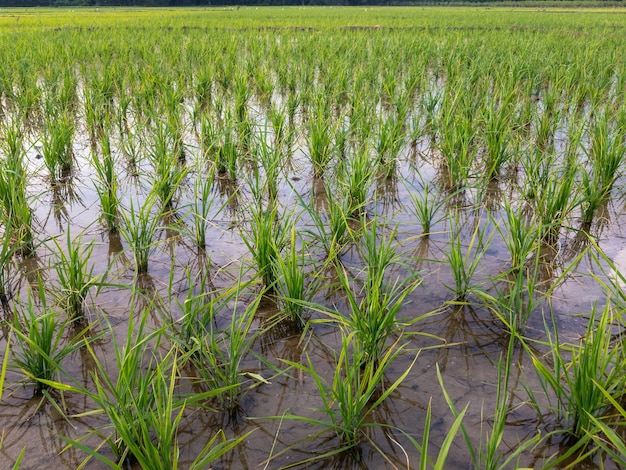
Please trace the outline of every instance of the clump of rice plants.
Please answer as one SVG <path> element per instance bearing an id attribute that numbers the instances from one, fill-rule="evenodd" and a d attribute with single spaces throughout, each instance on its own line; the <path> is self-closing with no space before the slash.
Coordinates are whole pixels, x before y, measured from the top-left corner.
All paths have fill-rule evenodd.
<path id="1" fill-rule="evenodd" d="M 374 412 L 400 385 L 409 374 L 417 356 L 411 365 L 392 384 L 386 384 L 382 391 L 380 387 L 384 380 L 384 374 L 402 349 L 395 344 L 391 346 L 376 364 L 367 360 L 366 354 L 354 340 L 355 334 L 342 335 L 342 341 L 331 379 L 327 380 L 318 373 L 312 359 L 307 356 L 307 364 L 302 364 L 284 360 L 287 364 L 307 374 L 314 380 L 321 399 L 321 410 L 326 416 L 320 420 L 289 413 L 274 418 L 298 421 L 323 428 L 319 431 L 308 438 L 313 439 L 330 430 L 338 440 L 337 446 L 311 459 L 314 460 L 322 459 L 327 456 L 354 451 L 365 440 L 367 427 L 382 426 L 371 419 Z"/>
<path id="2" fill-rule="evenodd" d="M 167 125 L 159 122 L 153 136 L 150 155 L 154 168 L 154 177 L 152 190 L 159 198 L 163 207 L 167 209 L 171 208 L 173 204 L 175 195 L 187 173 L 187 169 L 183 166 L 179 160 L 179 152 L 176 148 L 177 137 L 171 135 Z"/>
<path id="3" fill-rule="evenodd" d="M 409 193 L 413 211 L 422 229 L 422 235 L 426 237 L 430 236 L 431 230 L 433 225 L 440 221 L 442 217 L 440 213 L 447 201 L 447 198 L 441 198 L 439 194 L 435 191 L 430 183 L 424 182 L 422 185 L 422 190 L 420 194 L 415 190 L 409 190 Z"/>
<path id="4" fill-rule="evenodd" d="M 351 214 L 359 213 L 363 208 L 352 206 L 351 201 L 343 191 L 334 192 L 330 185 L 324 184 L 324 200 L 326 204 L 327 213 L 320 213 L 312 203 L 305 203 L 300 197 L 305 213 L 310 217 L 313 228 L 304 231 L 313 238 L 315 243 L 320 244 L 328 260 L 333 261 L 339 260 L 346 250 L 351 241 L 355 239 L 355 234 L 358 230 L 359 220 L 353 218 Z"/>
<path id="5" fill-rule="evenodd" d="M 67 230 L 65 247 L 62 247 L 56 239 L 54 241 L 57 254 L 57 258 L 54 267 L 59 283 L 59 290 L 55 293 L 63 310 L 73 319 L 79 319 L 84 318 L 84 304 L 89 292 L 92 288 L 101 286 L 103 281 L 103 275 L 94 275 L 95 266 L 89 262 L 94 246 L 92 242 L 83 247 L 82 236 L 72 239 L 70 230 Z"/>
<path id="6" fill-rule="evenodd" d="M 247 356 L 252 353 L 252 349 L 255 339 L 255 333 L 252 328 L 257 307 L 261 297 L 257 296 L 255 300 L 246 307 L 243 312 L 239 312 L 235 304 L 231 316 L 231 320 L 227 327 L 222 329 L 217 327 L 212 321 L 207 324 L 205 334 L 196 340 L 196 347 L 192 352 L 191 359 L 201 383 L 205 385 L 212 395 L 213 401 L 219 409 L 228 413 L 231 419 L 235 419 L 241 410 L 241 400 L 246 392 L 268 381 L 260 375 L 255 373 L 242 370 L 242 363 Z"/>
<path id="7" fill-rule="evenodd" d="M 449 250 L 446 254 L 446 259 L 451 269 L 454 285 L 446 286 L 455 293 L 455 300 L 465 301 L 474 288 L 473 279 L 488 248 L 492 240 L 493 232 L 487 234 L 485 228 L 477 224 L 473 232 L 468 245 L 465 249 L 462 245 L 458 222 L 456 232 L 452 237 Z"/>
<path id="8" fill-rule="evenodd" d="M 118 193 L 118 177 L 116 172 L 115 163 L 112 153 L 110 139 L 108 132 L 103 132 L 100 139 L 101 145 L 101 157 L 92 152 L 91 162 L 96 172 L 96 178 L 95 185 L 100 201 L 102 213 L 102 218 L 108 230 L 115 234 L 119 228 L 119 211 L 120 203 Z"/>
<path id="9" fill-rule="evenodd" d="M 270 203 L 266 206 L 262 201 L 258 200 L 250 206 L 250 216 L 248 228 L 241 231 L 242 240 L 250 252 L 263 286 L 269 292 L 273 292 L 278 277 L 276 263 L 287 243 L 289 234 L 288 228 L 291 224 L 290 218 L 288 214 L 281 215 L 279 205 Z"/>
<path id="10" fill-rule="evenodd" d="M 27 192 L 27 173 L 24 158 L 23 135 L 18 123 L 14 122 L 7 125 L 4 132 L 3 149 L 6 158 L 0 161 L 0 202 L 2 206 L 2 216 L 5 227 L 5 235 L 12 238 L 11 244 L 16 247 L 16 251 L 20 251 L 26 256 L 32 256 L 35 251 L 35 239 L 33 229 L 33 213 L 29 203 L 29 196 Z"/>
<path id="11" fill-rule="evenodd" d="M 484 139 L 487 151 L 485 157 L 485 176 L 490 179 L 499 178 L 500 176 L 502 167 L 507 163 L 510 157 L 511 126 L 512 104 L 513 94 L 503 97 L 491 97 L 482 109 L 482 119 L 484 122 Z"/>
<path id="12" fill-rule="evenodd" d="M 370 157 L 368 146 L 360 149 L 356 149 L 347 162 L 347 168 L 343 177 L 338 183 L 343 186 L 342 191 L 348 200 L 349 211 L 347 215 L 350 217 L 356 217 L 364 213 L 369 196 L 372 181 L 377 172 L 377 166 Z"/>
<path id="13" fill-rule="evenodd" d="M 353 341 L 358 342 L 364 361 L 377 363 L 389 346 L 388 340 L 395 335 L 401 335 L 404 328 L 419 319 L 401 320 L 398 315 L 409 295 L 421 282 L 416 273 L 412 272 L 408 266 L 403 265 L 401 255 L 397 253 L 393 242 L 395 231 L 388 234 L 380 234 L 378 223 L 376 219 L 369 222 L 363 233 L 360 251 L 365 265 L 361 291 L 355 290 L 346 268 L 337 265 L 339 283 L 345 293 L 349 309 L 349 317 L 328 311 L 329 319 L 356 336 Z M 393 268 L 410 270 L 402 276 L 397 273 L 395 278 L 390 279 Z"/>
<path id="14" fill-rule="evenodd" d="M 212 194 L 215 177 L 215 174 L 212 168 L 205 170 L 204 165 L 198 165 L 197 174 L 193 188 L 193 197 L 190 206 L 189 212 L 192 219 L 190 233 L 194 244 L 201 250 L 205 250 L 208 242 L 208 232 L 212 224 L 210 219 L 215 199 Z M 219 214 L 221 208 L 216 212 Z"/>
<path id="15" fill-rule="evenodd" d="M 308 153 L 312 166 L 314 176 L 320 177 L 323 176 L 333 156 L 333 135 L 332 130 L 334 125 L 328 108 L 329 104 L 323 99 L 318 97 L 312 113 L 308 120 Z"/>
<path id="16" fill-rule="evenodd" d="M 378 158 L 378 164 L 382 171 L 382 175 L 386 177 L 390 177 L 396 172 L 397 158 L 404 144 L 404 122 L 395 115 L 391 114 L 385 118 L 381 118 L 378 127 L 378 133 L 376 147 L 376 151 Z"/>
<path id="17" fill-rule="evenodd" d="M 138 208 L 131 197 L 129 208 L 121 212 L 122 222 L 120 228 L 120 233 L 122 237 L 127 243 L 134 256 L 135 264 L 135 269 L 138 274 L 147 272 L 150 256 L 155 248 L 155 236 L 160 224 L 160 217 L 162 213 L 156 209 L 156 197 L 151 193 Z"/>
<path id="18" fill-rule="evenodd" d="M 612 330 L 616 312 L 608 301 L 601 313 L 597 313 L 595 305 L 590 314 L 586 331 L 577 344 L 564 344 L 556 328 L 551 334 L 546 323 L 546 331 L 548 335 L 547 344 L 550 349 L 551 364 L 547 364 L 530 351 L 538 378 L 544 392 L 551 400 L 555 400 L 553 406 L 564 433 L 570 436 L 572 444 L 584 440 L 587 435 L 595 430 L 597 420 L 602 419 L 613 405 L 607 396 L 618 397 L 623 396 L 624 374 L 624 352 L 622 347 L 613 341 Z M 540 409 L 535 397 L 531 396 L 536 408 Z"/>
<path id="19" fill-rule="evenodd" d="M 591 172 L 581 171 L 583 196 L 581 220 L 583 224 L 590 224 L 598 208 L 606 202 L 616 180 L 619 176 L 620 169 L 623 165 L 626 152 L 626 146 L 623 142 L 624 136 L 623 128 L 620 124 L 621 119 L 616 123 L 612 123 L 609 110 L 604 110 L 594 121 L 591 125 L 590 134 L 591 144 L 586 152 L 591 166 Z"/>
<path id="20" fill-rule="evenodd" d="M 62 113 L 57 116 L 50 116 L 46 122 L 42 139 L 42 155 L 48 171 L 51 182 L 55 183 L 68 174 L 72 167 L 74 158 L 72 147 L 75 129 L 71 117 L 66 113 Z"/>
<path id="21" fill-rule="evenodd" d="M 283 309 L 296 327 L 302 327 L 304 324 L 303 314 L 307 304 L 315 291 L 315 283 L 311 283 L 307 286 L 306 280 L 307 276 L 306 271 L 306 266 L 308 259 L 306 255 L 306 246 L 302 241 L 299 249 L 296 229 L 292 226 L 289 237 L 288 245 L 284 253 L 282 253 L 275 259 L 275 265 L 278 278 L 276 286 L 276 290 L 279 300 L 282 304 Z"/>
<path id="22" fill-rule="evenodd" d="M 58 382 L 63 372 L 62 360 L 82 346 L 84 342 L 80 333 L 68 341 L 65 335 L 72 320 L 66 317 L 62 318 L 62 313 L 47 307 L 43 283 L 40 279 L 39 285 L 36 292 L 29 291 L 26 303 L 16 305 L 12 326 L 16 341 L 13 351 L 12 365 L 24 373 L 28 380 L 35 384 L 35 393 L 41 394 L 50 389 L 53 382 Z"/>

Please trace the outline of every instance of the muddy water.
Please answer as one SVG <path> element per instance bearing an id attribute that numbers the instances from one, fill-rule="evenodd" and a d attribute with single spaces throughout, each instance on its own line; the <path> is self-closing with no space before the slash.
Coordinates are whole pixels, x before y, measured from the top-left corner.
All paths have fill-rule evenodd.
<path id="1" fill-rule="evenodd" d="M 502 215 L 499 210 L 503 196 L 512 196 L 508 182 L 492 183 L 484 200 L 471 186 L 440 214 L 430 237 L 423 237 L 410 204 L 409 192 L 424 178 L 435 184 L 439 174 L 428 158 L 415 157 L 408 148 L 400 158 L 396 179 L 379 181 L 371 189 L 378 197 L 367 208 L 369 214 L 384 217 L 386 228 L 397 227 L 397 248 L 405 253 L 408 265 L 419 272 L 423 283 L 411 294 L 401 312 L 401 317 L 413 318 L 433 313 L 407 329 L 405 349 L 388 370 L 385 378 L 390 384 L 411 366 L 411 373 L 371 419 L 380 426 L 369 427 L 357 457 L 340 455 L 301 464 L 301 468 L 401 468 L 416 467 L 420 456 L 407 435 L 420 441 L 429 402 L 432 409 L 430 450 L 434 456 L 455 418 L 444 400 L 436 369 L 441 372 L 443 383 L 458 410 L 470 403 L 464 422 L 475 443 L 488 432 L 496 401 L 497 363 L 508 343 L 508 334 L 487 308 L 470 295 L 469 304 L 455 305 L 450 268 L 446 262 L 454 213 L 462 227 L 463 245 L 468 246 L 475 226 L 480 225 L 489 234 Z M 147 275 L 134 278 L 132 257 L 124 240 L 107 232 L 99 223 L 100 206 L 93 184 L 94 173 L 88 162 L 89 144 L 78 137 L 74 150 L 78 161 L 72 176 L 51 188 L 34 147 L 28 155 L 32 177 L 29 188 L 37 197 L 35 207 L 39 245 L 37 257 L 26 262 L 16 276 L 16 291 L 24 297 L 34 269 L 40 271 L 51 287 L 57 281 L 51 268 L 57 248 L 51 238 L 61 235 L 59 245 L 63 245 L 66 230 L 95 243 L 91 261 L 97 274 L 109 269 L 109 283 L 141 288 L 160 303 L 173 319 L 181 316 L 175 298 L 183 300 L 187 290 L 186 270 L 208 269 L 215 288 L 233 285 L 243 265 L 245 278 L 255 277 L 239 232 L 246 222 L 245 204 L 250 193 L 240 180 L 239 205 L 228 203 L 228 185 L 215 190 L 216 210 L 213 214 L 209 250 L 199 255 L 192 242 L 174 228 L 160 228 Z M 243 443 L 215 464 L 213 468 L 279 468 L 332 451 L 339 443 L 329 432 L 307 439 L 321 429 L 310 424 L 278 418 L 287 413 L 322 419 L 320 396 L 313 379 L 306 374 L 295 371 L 277 377 L 258 359 L 250 355 L 242 368 L 271 380 L 245 394 L 238 417 L 190 408 L 183 418 L 178 435 L 183 469 L 219 428 L 231 437 L 255 430 Z M 69 417 L 65 417 L 49 403 L 33 395 L 33 385 L 19 385 L 23 375 L 12 369 L 7 376 L 8 391 L 0 405 L 0 427 L 4 430 L 0 468 L 9 468 L 22 448 L 26 448 L 22 469 L 75 469 L 86 455 L 67 444 L 61 436 L 77 439 L 96 429 L 107 432 L 107 422 L 100 416 L 82 416 L 95 406 L 84 397 L 67 392 L 61 397 Z M 537 340 L 544 338 L 544 321 L 552 308 L 562 338 L 575 343 L 587 326 L 583 315 L 606 300 L 605 292 L 589 273 L 605 276 L 590 255 L 575 259 L 584 247 L 573 231 L 564 230 L 553 262 L 545 266 L 545 281 L 549 283 L 576 262 L 550 299 L 541 299 L 530 319 L 526 335 Z M 283 360 L 305 363 L 309 357 L 318 373 L 330 380 L 341 338 L 336 328 L 316 323 L 303 335 L 281 324 L 257 337 L 253 350 L 279 367 Z M 518 348 L 507 402 L 510 407 L 502 449 L 505 453 L 536 433 L 552 431 L 557 424 L 549 414 L 542 422 L 528 402 L 524 387 L 539 390 L 529 358 Z M 106 331 L 109 323 L 115 335 L 102 335 L 92 344 L 98 359 L 114 373 L 113 339 L 122 343 L 128 332 L 131 295 L 129 288 L 111 285 L 89 299 L 87 317 L 94 336 Z M 279 198 L 287 210 L 299 210 L 295 191 L 321 211 L 325 208 L 322 180 L 314 179 L 303 152 L 296 152 L 289 172 L 282 177 Z M 602 227 L 597 229 L 599 245 L 611 257 L 620 258 L 626 246 L 622 200 L 614 199 L 608 204 Z M 475 284 L 491 290 L 491 279 L 507 269 L 508 252 L 499 235 L 495 233 L 474 277 Z M 65 370 L 76 380 L 89 385 L 94 359 L 82 348 L 64 360 Z M 131 197 L 142 199 L 150 188 L 145 173 L 133 178 L 117 153 L 125 205 Z M 561 442 L 549 440 L 521 457 L 520 465 L 533 467 L 560 450 Z M 459 434 L 452 447 L 446 468 L 470 468 L 469 452 Z M 313 300 L 344 311 L 346 307 L 341 296 L 326 284 Z M 176 206 L 179 220 L 186 220 L 189 190 L 181 190 Z M 347 267 L 358 268 L 362 265 L 354 249 L 342 257 Z M 162 312 L 155 311 L 149 318 L 150 327 L 159 327 L 163 321 Z M 192 142 L 188 148 L 188 162 L 199 157 Z M 259 326 L 273 312 L 265 308 L 258 315 Z M 230 319 L 228 310 L 220 312 L 217 321 L 225 324 Z M 3 327 L 0 348 L 5 348 L 9 328 Z M 107 467 L 93 459 L 85 468 L 96 469 Z M 95 447 L 100 440 L 90 435 L 83 442 Z M 191 174 L 186 182 L 188 189 L 199 175 Z M 307 229 L 307 219 L 302 216 L 298 228 Z M 428 154 L 428 142 L 422 142 L 421 153 Z M 312 319 L 320 318 L 320 313 L 310 312 Z M 402 268 L 392 275 L 406 275 Z M 106 447 L 102 454 L 112 457 Z"/>

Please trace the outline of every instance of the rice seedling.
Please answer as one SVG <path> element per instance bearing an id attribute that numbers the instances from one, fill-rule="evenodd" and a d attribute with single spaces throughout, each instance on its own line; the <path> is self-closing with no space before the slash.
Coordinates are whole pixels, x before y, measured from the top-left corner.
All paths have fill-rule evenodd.
<path id="1" fill-rule="evenodd" d="M 354 339 L 354 334 L 343 335 L 331 382 L 325 380 L 317 371 L 309 355 L 305 364 L 284 360 L 286 364 L 311 376 L 315 382 L 322 404 L 318 411 L 324 412 L 325 418 L 315 418 L 287 413 L 274 419 L 297 421 L 324 428 L 319 432 L 315 433 L 307 438 L 311 440 L 317 439 L 329 430 L 338 440 L 338 445 L 328 450 L 327 443 L 324 452 L 299 463 L 303 464 L 322 459 L 329 456 L 350 452 L 354 455 L 359 444 L 366 440 L 365 429 L 385 425 L 371 420 L 372 413 L 393 393 L 409 374 L 417 356 L 408 368 L 392 383 L 387 385 L 381 390 L 385 372 L 402 349 L 397 343 L 390 347 L 377 364 L 362 361 L 364 353 Z"/>
<path id="2" fill-rule="evenodd" d="M 468 296 L 474 289 L 473 279 L 477 271 L 484 256 L 488 249 L 493 237 L 494 231 L 486 234 L 485 229 L 478 224 L 474 229 L 467 247 L 463 248 L 457 219 L 457 228 L 456 232 L 452 237 L 449 250 L 446 254 L 446 259 L 451 269 L 454 285 L 446 287 L 454 292 L 455 296 L 455 300 L 465 301 Z"/>
<path id="3" fill-rule="evenodd" d="M 0 305 L 6 314 L 10 312 L 10 300 L 14 294 L 16 287 L 14 277 L 17 270 L 16 257 L 16 248 L 13 244 L 11 233 L 11 223 L 9 220 L 6 224 L 5 229 L 1 236 L 0 255 Z"/>
<path id="4" fill-rule="evenodd" d="M 191 223 L 190 236 L 196 246 L 201 250 L 205 250 L 208 243 L 207 233 L 212 225 L 211 217 L 215 199 L 212 194 L 214 182 L 215 174 L 212 168 L 205 170 L 204 165 L 199 165 L 197 171 L 197 176 L 194 181 L 193 192 L 193 198 L 190 204 L 189 214 L 192 220 Z M 215 215 L 217 215 L 221 212 L 222 208 L 220 208 Z"/>
<path id="5" fill-rule="evenodd" d="M 23 135 L 15 122 L 4 131 L 4 151 L 7 157 L 0 162 L 0 202 L 2 206 L 2 216 L 5 227 L 5 236 L 10 236 L 12 245 L 26 256 L 32 255 L 35 250 L 35 242 L 33 230 L 33 214 L 29 202 L 29 197 L 27 193 L 27 174 L 24 162 Z"/>
<path id="6" fill-rule="evenodd" d="M 310 218 L 313 228 L 305 230 L 304 233 L 311 235 L 314 240 L 321 245 L 329 261 L 335 261 L 339 260 L 349 244 L 354 238 L 354 234 L 355 230 L 352 225 L 353 220 L 350 218 L 350 214 L 359 209 L 350 205 L 350 201 L 340 193 L 338 195 L 334 194 L 329 186 L 325 184 L 325 196 L 326 206 L 328 210 L 327 214 L 321 215 L 312 204 L 306 204 L 300 196 L 300 201 L 306 213 Z"/>
<path id="7" fill-rule="evenodd" d="M 356 150 L 347 163 L 348 167 L 344 178 L 338 184 L 345 186 L 342 190 L 348 200 L 348 206 L 351 208 L 347 214 L 350 217 L 355 217 L 360 215 L 364 212 L 369 196 L 372 181 L 377 171 L 377 165 L 373 163 L 369 155 L 369 151 L 367 147 Z"/>
<path id="8" fill-rule="evenodd" d="M 219 329 L 213 322 L 207 325 L 206 333 L 197 340 L 197 346 L 191 358 L 201 382 L 212 392 L 213 399 L 219 409 L 227 412 L 231 420 L 235 419 L 241 410 L 241 400 L 246 392 L 268 381 L 260 375 L 255 373 L 242 370 L 243 361 L 251 353 L 257 332 L 252 330 L 255 314 L 261 297 L 257 296 L 254 301 L 247 306 L 243 312 L 238 312 L 236 304 L 233 309 L 229 325 L 223 329 Z M 234 298 L 237 305 L 239 292 L 238 288 Z"/>
<path id="9" fill-rule="evenodd" d="M 159 123 L 154 133 L 150 156 L 155 170 L 152 190 L 159 198 L 164 208 L 171 208 L 175 194 L 181 184 L 187 173 L 187 169 L 181 165 L 179 160 L 180 152 L 175 149 L 177 138 L 169 133 L 166 124 Z"/>
<path id="10" fill-rule="evenodd" d="M 440 447 L 436 461 L 433 461 L 428 454 L 428 449 L 430 442 L 430 436 L 432 416 L 432 396 L 428 404 L 424 421 L 424 430 L 420 444 L 412 435 L 402 431 L 401 432 L 418 451 L 420 455 L 419 470 L 426 470 L 432 467 L 433 470 L 442 470 L 446 468 L 446 461 L 449 456 L 449 453 L 453 445 L 453 442 L 458 432 L 461 428 L 462 422 L 469 407 L 469 403 L 457 415 Z"/>
<path id="11" fill-rule="evenodd" d="M 626 466 L 626 445 L 623 438 L 619 433 L 620 429 L 626 422 L 626 411 L 614 396 L 606 390 L 600 384 L 596 383 L 597 388 L 604 394 L 606 400 L 615 411 L 613 415 L 599 418 L 593 415 L 588 418 L 594 427 L 587 431 L 586 439 L 582 439 L 591 449 L 587 452 L 583 453 L 575 462 L 582 461 L 589 455 L 594 455 L 598 449 L 608 456 L 612 462 L 621 467 Z"/>
<path id="12" fill-rule="evenodd" d="M 363 361 L 377 363 L 389 347 L 388 340 L 396 335 L 401 335 L 404 328 L 419 320 L 420 317 L 402 320 L 397 317 L 407 298 L 421 282 L 417 274 L 410 271 L 402 277 L 398 275 L 394 280 L 387 280 L 393 267 L 411 269 L 401 263 L 402 257 L 396 251 L 393 243 L 395 231 L 387 235 L 379 235 L 378 220 L 374 219 L 368 224 L 363 233 L 360 250 L 365 266 L 365 276 L 361 290 L 356 293 L 347 271 L 343 266 L 337 266 L 339 283 L 346 295 L 350 313 L 347 318 L 340 314 L 327 312 L 328 319 L 356 335 L 354 339 L 359 345 Z"/>
<path id="13" fill-rule="evenodd" d="M 573 162 L 568 162 L 565 167 L 560 171 L 551 171 L 547 176 L 543 184 L 537 187 L 537 196 L 535 200 L 536 207 L 535 211 L 539 220 L 539 225 L 542 229 L 541 240 L 547 244 L 554 246 L 558 241 L 561 229 L 567 218 L 578 204 L 579 202 L 576 192 L 574 190 L 574 183 L 577 169 Z"/>
<path id="14" fill-rule="evenodd" d="M 559 96 L 560 90 L 555 88 L 545 91 L 541 96 L 543 107 L 541 110 L 538 106 L 534 115 L 535 141 L 538 149 L 543 152 L 549 153 L 554 150 L 554 137 L 562 116 L 561 115 L 562 111 L 559 108 Z"/>
<path id="15" fill-rule="evenodd" d="M 313 111 L 313 116 L 310 117 L 307 123 L 308 132 L 307 135 L 308 153 L 312 166 L 314 176 L 319 177 L 323 176 L 332 158 L 332 138 L 334 125 L 329 115 L 328 108 L 328 104 L 322 98 L 318 98 Z"/>
<path id="16" fill-rule="evenodd" d="M 607 199 L 619 174 L 620 169 L 623 164 L 626 147 L 623 143 L 623 128 L 618 124 L 614 127 L 610 120 L 609 110 L 605 110 L 593 123 L 590 131 L 591 135 L 590 147 L 587 151 L 587 155 L 592 167 L 591 174 L 585 171 L 581 171 L 583 196 L 581 220 L 583 224 L 590 224 L 596 211 Z"/>
<path id="17" fill-rule="evenodd" d="M 60 114 L 62 115 L 49 117 L 46 122 L 42 139 L 42 155 L 49 173 L 50 181 L 53 183 L 66 176 L 72 167 L 74 158 L 72 148 L 75 129 L 71 117 L 66 114 Z"/>
<path id="18" fill-rule="evenodd" d="M 238 159 L 238 150 L 231 130 L 227 127 L 221 138 L 221 143 L 216 147 L 215 154 L 215 163 L 219 175 L 226 176 L 232 181 L 237 181 L 238 169 L 237 165 Z"/>
<path id="19" fill-rule="evenodd" d="M 240 286 L 219 290 L 212 286 L 210 275 L 210 271 L 206 269 L 194 276 L 188 269 L 186 278 L 188 290 L 183 302 L 177 300 L 177 304 L 182 314 L 181 318 L 173 323 L 172 341 L 176 342 L 182 351 L 193 350 L 199 341 L 202 341 L 215 318 L 216 314 L 227 305 L 239 292 Z"/>
<path id="20" fill-rule="evenodd" d="M 7 369 L 10 355 L 11 341 L 11 335 L 7 339 L 1 367 L 0 368 L 0 401 L 4 395 L 4 386 Z M 0 443 L 1 444 L 1 439 Z"/>
<path id="21" fill-rule="evenodd" d="M 388 177 L 394 174 L 396 169 L 396 160 L 398 155 L 404 144 L 404 122 L 392 114 L 385 119 L 381 118 L 378 128 L 378 139 L 376 145 L 376 150 L 378 158 L 378 163 L 383 175 Z"/>
<path id="22" fill-rule="evenodd" d="M 47 308 L 43 282 L 40 278 L 38 292 L 28 291 L 28 298 L 26 304 L 22 306 L 16 306 L 12 326 L 16 341 L 13 351 L 12 366 L 21 370 L 24 374 L 35 386 L 35 393 L 40 395 L 51 388 L 50 382 L 59 380 L 63 370 L 62 363 L 63 359 L 85 344 L 81 334 L 75 336 L 68 340 L 65 336 L 72 319 L 60 319 L 61 313 Z M 42 308 L 36 305 L 35 295 L 37 295 Z"/>
<path id="23" fill-rule="evenodd" d="M 528 266 L 507 271 L 501 277 L 501 285 L 496 285 L 494 291 L 490 293 L 481 289 L 474 290 L 474 294 L 485 304 L 511 335 L 516 336 L 524 334 L 529 320 L 539 303 L 538 294 L 540 267 L 540 255 L 538 252 L 529 262 Z"/>
<path id="24" fill-rule="evenodd" d="M 100 201 L 102 213 L 102 217 L 107 228 L 111 232 L 116 233 L 119 227 L 119 209 L 120 203 L 118 193 L 118 184 L 115 166 L 115 162 L 111 150 L 110 138 L 108 132 L 104 132 L 100 140 L 102 156 L 100 159 L 95 153 L 92 155 L 91 162 L 96 172 L 97 178 L 95 184 Z"/>
<path id="25" fill-rule="evenodd" d="M 275 144 L 271 143 L 269 133 L 267 127 L 259 133 L 257 143 L 258 159 L 263 169 L 265 176 L 264 180 L 268 199 L 270 204 L 274 204 L 278 197 L 278 190 L 279 176 L 283 164 L 281 152 L 281 148 Z"/>
<path id="26" fill-rule="evenodd" d="M 468 102 L 469 98 L 462 98 L 460 94 L 444 99 L 443 104 L 444 108 L 441 112 L 441 134 L 437 145 L 442 157 L 441 168 L 441 179 L 443 187 L 452 190 L 458 190 L 465 187 L 470 176 L 474 155 L 473 145 L 476 133 L 473 120 L 473 110 Z"/>
<path id="27" fill-rule="evenodd" d="M 257 274 L 261 280 L 264 288 L 271 293 L 275 288 L 275 284 L 278 277 L 276 270 L 276 261 L 287 244 L 288 236 L 288 228 L 291 224 L 290 216 L 286 214 L 281 215 L 278 204 L 270 204 L 266 207 L 259 201 L 251 205 L 249 227 L 241 231 L 242 240 L 250 252 L 257 270 Z"/>
<path id="28" fill-rule="evenodd" d="M 510 132 L 511 114 L 511 110 L 513 95 L 503 97 L 493 97 L 485 105 L 483 109 L 484 131 L 484 138 L 487 152 L 485 156 L 485 176 L 490 179 L 499 178 L 502 166 L 509 160 L 510 155 L 510 151 L 509 147 L 511 138 Z"/>
<path id="29" fill-rule="evenodd" d="M 64 249 L 56 239 L 53 240 L 56 248 L 57 257 L 54 264 L 54 268 L 59 282 L 59 288 L 55 293 L 63 310 L 72 319 L 84 319 L 84 305 L 89 292 L 94 288 L 99 288 L 102 284 L 107 273 L 98 276 L 94 274 L 94 264 L 90 264 L 90 259 L 94 246 L 93 241 L 83 247 L 82 236 L 72 239 L 70 229 L 66 234 L 66 243 Z"/>
<path id="30" fill-rule="evenodd" d="M 420 193 L 414 190 L 408 189 L 413 211 L 422 228 L 422 235 L 428 237 L 431 232 L 432 226 L 439 222 L 443 217 L 439 215 L 442 210 L 445 206 L 447 202 L 447 198 L 441 199 L 429 182 L 422 182 L 422 192 Z"/>
<path id="31" fill-rule="evenodd" d="M 595 429 L 594 418 L 599 419 L 609 410 L 611 403 L 606 397 L 605 392 L 614 397 L 623 396 L 624 374 L 623 352 L 621 346 L 613 343 L 612 331 L 615 314 L 614 309 L 608 301 L 599 317 L 594 305 L 590 315 L 586 332 L 580 339 L 578 345 L 568 345 L 561 342 L 557 328 L 550 334 L 546 323 L 547 343 L 552 361 L 551 367 L 544 363 L 535 354 L 531 355 L 540 384 L 545 395 L 555 399 L 555 411 L 565 433 L 570 436 L 573 444 L 584 438 L 587 434 Z M 571 359 L 567 362 L 566 357 L 571 354 Z M 530 397 L 536 404 L 536 398 Z"/>
<path id="32" fill-rule="evenodd" d="M 539 230 L 536 224 L 523 213 L 523 209 L 514 209 L 508 200 L 506 200 L 503 207 L 504 216 L 502 225 L 495 224 L 496 229 L 501 236 L 508 250 L 510 259 L 509 266 L 513 272 L 521 270 L 533 252 L 538 249 L 539 237 Z"/>
<path id="33" fill-rule="evenodd" d="M 306 303 L 310 301 L 312 296 L 315 291 L 315 283 L 310 283 L 308 288 L 306 284 L 306 265 L 308 260 L 306 254 L 305 246 L 302 240 L 300 249 L 298 250 L 298 240 L 295 226 L 291 226 L 288 246 L 284 254 L 280 254 L 275 261 L 276 272 L 278 277 L 276 287 L 278 298 L 282 304 L 282 308 L 294 324 L 301 329 L 304 325 L 303 314 L 305 310 Z"/>
<path id="34" fill-rule="evenodd" d="M 123 239 L 125 240 L 133 254 L 135 262 L 135 270 L 137 274 L 147 273 L 150 256 L 155 248 L 155 235 L 159 225 L 161 212 L 154 210 L 156 205 L 155 196 L 151 193 L 138 208 L 132 198 L 130 200 L 130 205 L 128 209 L 121 212 L 121 218 L 120 233 Z"/>

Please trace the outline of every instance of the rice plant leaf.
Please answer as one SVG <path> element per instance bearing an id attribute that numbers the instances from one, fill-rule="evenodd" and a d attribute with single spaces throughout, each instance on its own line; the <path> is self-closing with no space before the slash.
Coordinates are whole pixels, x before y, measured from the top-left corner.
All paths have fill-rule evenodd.
<path id="1" fill-rule="evenodd" d="M 271 382 L 266 379 L 259 374 L 257 373 L 249 372 L 245 372 L 244 375 L 248 376 L 256 380 L 265 384 L 271 384 Z"/>
<path id="2" fill-rule="evenodd" d="M 6 374 L 8 363 L 11 338 L 10 334 L 8 335 L 5 348 L 5 351 L 0 372 L 0 401 L 3 395 L 3 390 Z"/>
<path id="3" fill-rule="evenodd" d="M 459 429 L 462 429 L 462 421 L 469 407 L 469 402 L 462 411 L 456 415 L 455 421 L 453 423 L 451 427 L 448 431 L 441 447 L 436 461 L 433 468 L 435 470 L 445 470 L 445 464 L 450 448 L 455 437 Z"/>

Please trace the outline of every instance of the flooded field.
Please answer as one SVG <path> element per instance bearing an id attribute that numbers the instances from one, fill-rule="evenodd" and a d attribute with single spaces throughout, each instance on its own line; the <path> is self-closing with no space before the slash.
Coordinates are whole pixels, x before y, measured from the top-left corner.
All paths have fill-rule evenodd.
<path id="1" fill-rule="evenodd" d="M 66 11 L 60 10 L 0 10 L 0 109 L 0 265 L 1 335 L 0 468 L 36 469 L 53 464 L 58 469 L 401 468 L 623 468 L 626 464 L 623 434 L 626 355 L 623 342 L 626 259 L 624 180 L 626 64 L 620 50 L 625 33 L 621 11 L 578 11 L 558 16 L 551 11 L 458 9 L 243 8 L 236 11 L 215 9 Z"/>

